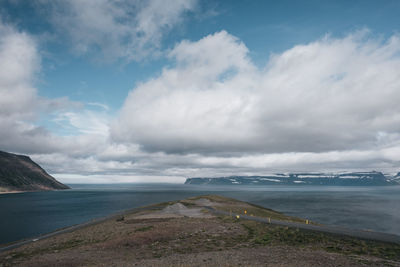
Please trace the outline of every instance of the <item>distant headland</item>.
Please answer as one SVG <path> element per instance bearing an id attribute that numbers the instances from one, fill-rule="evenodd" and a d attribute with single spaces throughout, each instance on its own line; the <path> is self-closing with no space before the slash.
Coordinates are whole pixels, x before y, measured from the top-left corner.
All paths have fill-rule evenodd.
<path id="1" fill-rule="evenodd" d="M 0 193 L 24 192 L 27 191 L 39 191 L 52 190 L 69 189 L 69 187 L 61 183 L 51 176 L 42 168 L 36 163 L 30 159 L 30 157 L 23 155 L 18 155 L 1 151 L 0 152 Z"/>
<path id="2" fill-rule="evenodd" d="M 393 185 L 400 185 L 400 173 L 393 175 L 386 175 L 381 172 L 373 171 L 369 172 L 354 172 L 332 173 L 298 173 L 280 174 L 282 173 L 262 176 L 233 176 L 209 178 L 200 177 L 194 178 L 187 178 L 184 184 L 199 184 L 203 185 L 207 184 L 218 185 L 320 185 L 343 186 L 370 186 Z"/>

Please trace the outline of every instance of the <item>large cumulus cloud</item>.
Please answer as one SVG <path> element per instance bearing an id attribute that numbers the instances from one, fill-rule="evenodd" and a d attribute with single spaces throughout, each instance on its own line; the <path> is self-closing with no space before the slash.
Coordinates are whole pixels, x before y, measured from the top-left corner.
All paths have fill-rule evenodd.
<path id="1" fill-rule="evenodd" d="M 38 42 L 35 38 L 25 32 L 17 30 L 15 27 L 2 23 L 0 17 L 0 150 L 29 154 L 60 153 L 66 153 L 71 155 L 80 156 L 92 154 L 99 150 L 100 144 L 105 145 L 106 138 L 99 134 L 91 132 L 85 135 L 65 137 L 57 135 L 39 123 L 41 116 L 55 113 L 58 117 L 64 114 L 70 114 L 69 122 L 63 123 L 71 125 L 77 120 L 75 114 L 83 114 L 86 118 L 84 127 L 88 128 L 92 125 L 99 127 L 96 118 L 87 118 L 87 112 L 82 112 L 82 104 L 70 101 L 66 98 L 52 99 L 40 97 L 35 86 L 36 80 L 41 68 L 41 56 Z M 108 128 L 103 131 L 108 132 Z"/>
<path id="2" fill-rule="evenodd" d="M 168 54 L 175 62 L 174 66 L 165 68 L 160 76 L 141 84 L 132 90 L 126 100 L 119 116 L 112 128 L 112 138 L 119 142 L 140 144 L 146 151 L 160 151 L 168 153 L 262 153 L 317 152 L 378 149 L 387 146 L 398 145 L 400 129 L 400 107 L 397 102 L 400 97 L 400 38 L 396 35 L 384 41 L 370 37 L 368 32 L 363 31 L 340 38 L 325 37 L 312 43 L 296 46 L 280 54 L 272 55 L 264 68 L 257 68 L 249 58 L 247 46 L 223 30 L 195 42 L 183 41 Z"/>
<path id="3" fill-rule="evenodd" d="M 1 94 L 0 103 L 0 114 L 3 119 L 7 117 L 14 120 L 20 118 L 30 117 L 36 108 L 31 104 L 36 102 L 36 89 L 31 84 L 34 78 L 35 73 L 40 69 L 40 58 L 38 55 L 35 41 L 29 35 L 17 31 L 13 28 L 7 25 L 0 23 L 0 90 Z"/>
<path id="4" fill-rule="evenodd" d="M 0 145 L 3 149 L 18 150 L 18 147 L 23 146 L 34 147 L 37 135 L 42 136 L 47 134 L 45 130 L 30 123 L 28 123 L 36 118 L 40 100 L 38 98 L 36 89 L 33 85 L 35 74 L 40 70 L 40 58 L 35 40 L 26 33 L 18 31 L 11 26 L 0 23 L 0 126 Z"/>

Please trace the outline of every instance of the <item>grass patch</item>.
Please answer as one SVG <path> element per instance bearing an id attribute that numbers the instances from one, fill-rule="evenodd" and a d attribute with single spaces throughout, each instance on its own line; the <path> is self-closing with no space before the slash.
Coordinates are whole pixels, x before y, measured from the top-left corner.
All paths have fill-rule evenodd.
<path id="1" fill-rule="evenodd" d="M 72 239 L 65 242 L 63 242 L 54 246 L 47 247 L 43 248 L 33 249 L 35 250 L 22 251 L 10 254 L 12 259 L 18 259 L 22 258 L 22 259 L 26 258 L 30 258 L 34 256 L 46 253 L 68 249 L 80 246 L 84 244 L 86 244 L 91 243 L 89 242 L 85 242 L 84 240 L 76 239 Z M 96 243 L 97 242 L 90 242 L 92 243 Z"/>
<path id="2" fill-rule="evenodd" d="M 248 236 L 247 234 L 247 239 L 250 240 L 254 238 L 255 234 L 255 229 L 252 227 L 248 225 L 244 224 L 241 225 L 247 230 Z"/>
<path id="3" fill-rule="evenodd" d="M 380 258 L 394 260 L 400 260 L 400 245 L 398 244 L 381 242 L 377 241 L 365 240 L 349 237 L 340 236 L 331 234 L 301 229 L 264 224 L 251 221 L 244 221 L 240 224 L 248 231 L 248 241 L 252 247 L 270 245 L 276 245 L 278 246 L 285 245 L 301 247 L 308 247 L 314 249 L 322 249 L 326 251 L 350 255 L 363 255 L 374 256 Z"/>
<path id="4" fill-rule="evenodd" d="M 133 231 L 135 232 L 143 232 L 148 231 L 154 228 L 153 226 L 147 226 L 139 228 L 138 228 Z"/>

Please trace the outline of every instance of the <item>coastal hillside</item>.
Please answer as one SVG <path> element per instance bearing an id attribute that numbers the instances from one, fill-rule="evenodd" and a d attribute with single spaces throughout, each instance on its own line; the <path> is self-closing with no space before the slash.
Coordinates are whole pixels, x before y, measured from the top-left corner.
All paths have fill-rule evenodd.
<path id="1" fill-rule="evenodd" d="M 381 234 L 368 231 L 328 232 L 332 227 L 323 226 L 302 218 L 293 217 L 249 203 L 214 195 L 192 197 L 184 200 L 161 203 L 129 211 L 116 215 L 67 228 L 18 243 L 0 245 L 0 265 L 7 266 L 222 266 L 400 266 L 400 248 L 398 235 L 394 240 L 378 240 Z M 356 233 L 363 234 L 356 237 Z"/>
<path id="2" fill-rule="evenodd" d="M 372 171 L 370 172 L 355 172 L 333 173 L 299 173 L 279 174 L 275 174 L 263 176 L 234 176 L 210 178 L 196 177 L 198 178 L 187 178 L 184 184 L 194 184 L 231 185 L 321 185 L 344 186 L 370 186 L 393 185 L 400 185 L 400 173 L 394 176 L 386 175 L 381 172 Z"/>
<path id="3" fill-rule="evenodd" d="M 27 156 L 14 154 L 0 151 L 0 192 L 25 191 L 38 191 L 45 190 L 64 189 L 68 189 L 69 187 L 59 182 L 33 161 Z"/>

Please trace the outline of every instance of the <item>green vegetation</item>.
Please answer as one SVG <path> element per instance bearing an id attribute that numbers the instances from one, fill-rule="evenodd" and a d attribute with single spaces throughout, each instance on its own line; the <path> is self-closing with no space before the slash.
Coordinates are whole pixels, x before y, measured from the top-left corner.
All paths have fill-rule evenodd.
<path id="1" fill-rule="evenodd" d="M 134 232 L 143 232 L 148 231 L 154 228 L 151 224 L 150 226 L 141 227 L 134 230 Z"/>
<path id="2" fill-rule="evenodd" d="M 57 252 L 82 246 L 85 245 L 98 243 L 104 240 L 91 240 L 75 239 L 71 239 L 64 242 L 60 242 L 59 244 L 54 244 L 51 246 L 40 248 L 24 250 L 25 251 L 19 251 L 15 253 L 12 253 L 10 256 L 15 259 L 22 258 L 29 258 L 47 253 L 57 253 Z"/>
<path id="3" fill-rule="evenodd" d="M 248 233 L 248 239 L 252 246 L 263 246 L 267 245 L 278 246 L 284 245 L 304 247 L 309 247 L 315 249 L 323 249 L 329 252 L 333 252 L 345 254 L 368 255 L 393 260 L 400 260 L 400 245 L 396 244 L 365 240 L 312 231 L 294 228 L 285 227 L 272 225 L 268 225 L 251 221 L 241 221 L 240 223 L 244 229 L 246 229 Z"/>

